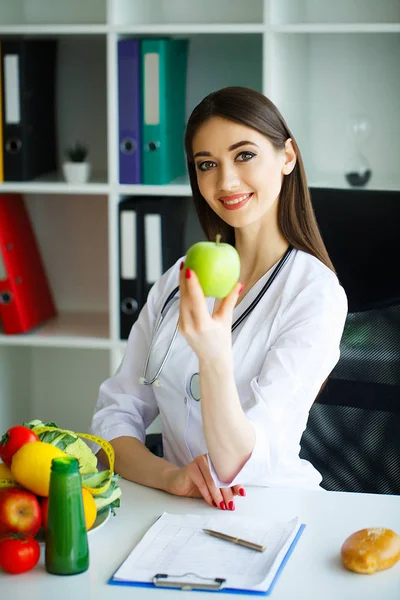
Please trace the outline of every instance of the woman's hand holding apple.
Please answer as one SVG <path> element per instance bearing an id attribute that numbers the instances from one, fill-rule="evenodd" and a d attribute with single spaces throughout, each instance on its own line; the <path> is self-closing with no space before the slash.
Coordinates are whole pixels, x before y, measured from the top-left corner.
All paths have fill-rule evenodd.
<path id="1" fill-rule="evenodd" d="M 185 338 L 200 360 L 219 360 L 223 357 L 229 357 L 231 350 L 231 336 L 232 312 L 243 286 L 238 281 L 240 270 L 240 262 L 238 254 L 234 247 L 227 244 L 220 244 L 218 239 L 216 243 L 212 242 L 201 242 L 192 246 L 188 251 L 185 262 L 181 264 L 180 282 L 180 308 L 179 331 Z M 205 294 L 223 299 L 217 311 L 211 316 L 206 302 Z"/>

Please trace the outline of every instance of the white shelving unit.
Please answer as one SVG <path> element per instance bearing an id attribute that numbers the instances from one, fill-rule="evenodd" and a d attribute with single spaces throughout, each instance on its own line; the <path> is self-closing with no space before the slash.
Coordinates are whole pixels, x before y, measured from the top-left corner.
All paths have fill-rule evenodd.
<path id="1" fill-rule="evenodd" d="M 400 150 L 394 141 L 400 138 L 400 0 L 248 0 L 67 0 L 0 0 L 0 36 L 47 36 L 59 39 L 57 90 L 57 114 L 60 166 L 64 147 L 78 139 L 88 143 L 94 174 L 89 184 L 74 186 L 64 182 L 59 172 L 33 182 L 0 184 L 0 193 L 23 193 L 34 225 L 60 316 L 27 335 L 13 336 L 0 335 L 0 430 L 33 417 L 57 421 L 62 426 L 82 431 L 88 428 L 100 382 L 118 367 L 126 344 L 119 339 L 118 256 L 117 204 L 122 196 L 141 194 L 191 196 L 186 177 L 164 186 L 122 185 L 118 184 L 117 41 L 121 37 L 173 36 L 190 38 L 186 116 L 208 92 L 229 85 L 243 85 L 261 90 L 277 104 L 301 148 L 311 186 L 348 187 L 344 174 L 346 156 L 351 144 L 347 131 L 350 118 L 366 114 L 371 124 L 371 136 L 363 149 L 374 171 L 367 188 L 400 190 Z M 187 246 L 203 236 L 192 212 L 186 234 Z"/>

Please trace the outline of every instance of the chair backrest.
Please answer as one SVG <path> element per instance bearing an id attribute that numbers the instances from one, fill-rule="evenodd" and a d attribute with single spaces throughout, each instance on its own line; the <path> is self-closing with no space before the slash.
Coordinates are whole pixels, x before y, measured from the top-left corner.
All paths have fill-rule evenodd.
<path id="1" fill-rule="evenodd" d="M 312 202 L 321 233 L 339 278 L 348 296 L 349 310 L 341 343 L 341 356 L 326 385 L 312 407 L 306 429 L 302 437 L 300 457 L 308 459 L 323 475 L 322 485 L 325 489 L 358 492 L 400 494 L 400 288 L 399 257 L 400 193 L 385 191 L 311 189 Z"/>

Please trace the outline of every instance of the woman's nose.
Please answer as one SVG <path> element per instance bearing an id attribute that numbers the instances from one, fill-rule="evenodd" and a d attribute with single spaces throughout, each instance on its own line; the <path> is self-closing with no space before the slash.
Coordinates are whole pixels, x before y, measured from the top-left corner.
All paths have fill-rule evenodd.
<path id="1" fill-rule="evenodd" d="M 218 189 L 221 191 L 229 192 L 239 188 L 240 186 L 240 180 L 239 175 L 237 171 L 233 165 L 220 165 L 219 172 L 218 185 Z"/>

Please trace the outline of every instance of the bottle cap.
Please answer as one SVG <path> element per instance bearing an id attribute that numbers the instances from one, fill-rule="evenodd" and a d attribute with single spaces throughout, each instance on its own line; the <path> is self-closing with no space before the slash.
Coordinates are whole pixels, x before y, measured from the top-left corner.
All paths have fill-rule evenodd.
<path id="1" fill-rule="evenodd" d="M 70 457 L 66 456 L 66 457 L 53 458 L 52 463 L 51 470 L 60 473 L 71 473 L 78 472 L 79 468 L 79 464 L 78 460 L 74 457 Z"/>

